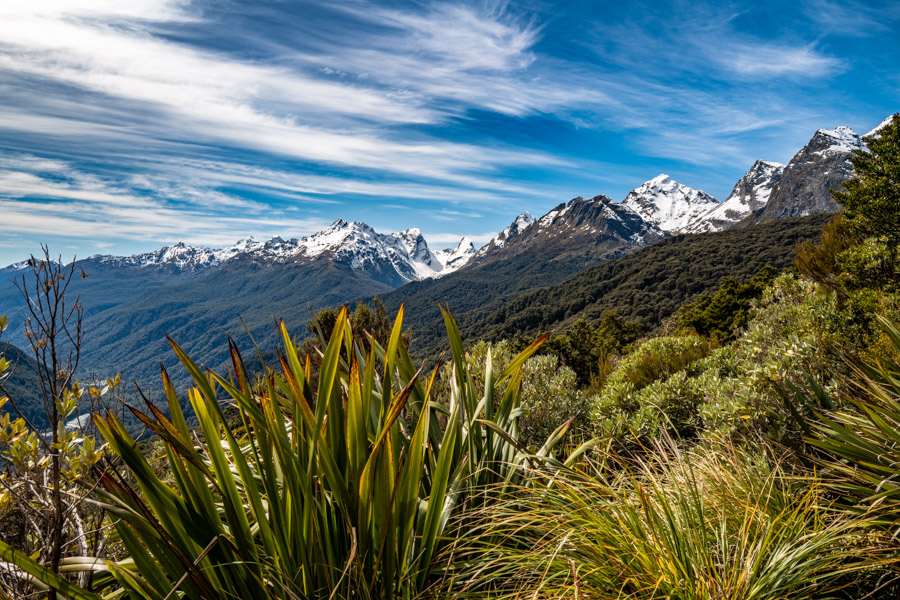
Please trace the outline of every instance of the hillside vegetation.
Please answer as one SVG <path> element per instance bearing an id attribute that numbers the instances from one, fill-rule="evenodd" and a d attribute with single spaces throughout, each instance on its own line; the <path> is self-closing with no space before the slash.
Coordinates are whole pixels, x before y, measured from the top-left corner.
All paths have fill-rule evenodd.
<path id="1" fill-rule="evenodd" d="M 815 215 L 809 217 L 772 222 L 751 228 L 714 233 L 688 234 L 669 238 L 620 258 L 590 268 L 556 285 L 531 290 L 513 297 L 494 297 L 480 292 L 481 286 L 473 284 L 476 277 L 483 280 L 484 287 L 490 286 L 492 272 L 470 274 L 452 297 L 444 296 L 449 290 L 440 282 L 427 288 L 407 286 L 385 296 L 385 304 L 399 300 L 402 290 L 419 291 L 406 301 L 409 310 L 419 310 L 426 315 L 432 314 L 422 305 L 444 303 L 451 307 L 464 335 L 470 338 L 494 340 L 564 328 L 581 317 L 598 324 L 604 312 L 615 311 L 625 320 L 639 322 L 645 330 L 656 327 L 695 295 L 716 290 L 724 277 L 742 281 L 753 276 L 766 266 L 781 270 L 792 266 L 798 243 L 818 239 L 829 215 Z M 413 331 L 413 350 L 420 355 L 434 355 L 440 348 L 440 324 L 435 321 L 423 321 L 421 316 L 408 322 Z M 528 280 L 537 284 L 538 278 Z"/>
<path id="2" fill-rule="evenodd" d="M 35 427 L 39 429 L 45 429 L 49 424 L 44 410 L 37 371 L 37 364 L 32 355 L 10 344 L 3 343 L 0 347 L 0 355 L 9 362 L 8 375 L 2 383 L 9 397 L 14 398 L 17 407 L 21 414 L 26 415 Z M 9 414 L 12 419 L 16 419 L 18 414 L 10 402 L 0 409 L 0 414 L 4 413 Z"/>
<path id="3" fill-rule="evenodd" d="M 443 303 L 451 307 L 458 318 L 495 300 L 502 301 L 545 286 L 560 282 L 592 266 L 621 257 L 634 250 L 633 246 L 624 245 L 619 242 L 606 247 L 592 248 L 571 248 L 565 253 L 552 252 L 544 254 L 539 247 L 531 251 L 510 256 L 505 254 L 486 264 L 466 268 L 442 278 L 409 283 L 380 297 L 389 311 L 396 312 L 401 304 L 407 307 L 408 320 L 406 324 L 414 333 L 414 351 L 418 355 L 435 350 L 444 333 L 439 304 Z"/>
<path id="4" fill-rule="evenodd" d="M 248 350 L 253 348 L 244 330 L 245 323 L 260 344 L 271 348 L 278 339 L 272 332 L 273 319 L 283 318 L 296 326 L 298 334 L 310 314 L 310 304 L 316 309 L 344 302 L 348 299 L 389 290 L 388 286 L 357 273 L 345 265 L 322 261 L 312 265 L 285 265 L 275 269 L 264 265 L 237 264 L 199 275 L 173 268 L 161 270 L 145 268 L 111 269 L 92 259 L 77 263 L 87 277 L 77 277 L 67 292 L 73 297 L 78 296 L 85 310 L 84 328 L 87 333 L 82 348 L 82 372 L 105 376 L 121 372 L 129 382 L 133 379 L 161 400 L 162 390 L 158 383 L 159 366 L 161 359 L 168 366 L 178 387 L 188 384 L 189 377 L 170 353 L 166 333 L 176 339 L 204 365 L 218 368 L 228 361 L 227 338 L 232 335 Z M 0 300 L 11 324 L 5 340 L 23 340 L 21 326 L 25 315 L 21 294 L 4 280 L 0 285 Z"/>

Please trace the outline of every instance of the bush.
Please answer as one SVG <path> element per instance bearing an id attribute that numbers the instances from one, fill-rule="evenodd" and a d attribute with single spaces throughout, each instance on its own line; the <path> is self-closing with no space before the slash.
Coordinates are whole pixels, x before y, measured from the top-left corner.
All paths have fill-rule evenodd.
<path id="1" fill-rule="evenodd" d="M 522 385 L 522 406 L 525 412 L 520 422 L 521 428 L 521 439 L 530 446 L 542 444 L 556 429 L 568 421 L 573 420 L 572 432 L 576 441 L 588 435 L 589 409 L 587 396 L 578 389 L 575 372 L 570 368 L 559 365 L 559 359 L 552 355 L 540 355 L 530 358 L 524 365 Z"/>
<path id="2" fill-rule="evenodd" d="M 755 276 L 740 284 L 730 277 L 723 279 L 718 290 L 713 293 L 702 293 L 699 298 L 681 307 L 678 312 L 676 318 L 682 330 L 704 336 L 715 336 L 721 341 L 732 341 L 748 322 L 753 302 L 762 296 L 764 290 L 772 281 L 778 273 L 776 269 L 767 266 L 758 272 Z"/>
<path id="3" fill-rule="evenodd" d="M 591 399 L 592 419 L 597 435 L 614 439 L 626 445 L 632 441 L 655 437 L 667 431 L 680 435 L 690 435 L 697 422 L 697 396 L 689 385 L 689 374 L 684 370 L 708 355 L 711 349 L 710 341 L 696 336 L 674 337 L 675 336 L 651 338 L 622 359 L 605 381 L 602 391 Z"/>
<path id="4" fill-rule="evenodd" d="M 301 360 L 285 325 L 279 326 L 284 349 L 277 369 L 266 368 L 265 378 L 254 385 L 234 344 L 230 346 L 233 370 L 227 378 L 203 371 L 172 341 L 173 348 L 195 382 L 189 398 L 199 421 L 203 442 L 188 427 L 170 379 L 162 372 L 171 419 L 148 401 L 149 413 L 133 412 L 166 445 L 162 470 L 156 456 L 147 458 L 115 415 L 95 416 L 95 424 L 119 463 L 115 474 L 101 473 L 97 493 L 115 517 L 115 528 L 130 556 L 119 563 L 77 557 L 68 571 L 101 571 L 105 597 L 173 598 L 176 589 L 182 598 L 304 598 L 321 597 L 412 598 L 432 585 L 433 556 L 449 543 L 445 528 L 451 516 L 471 510 L 485 500 L 479 492 L 491 488 L 495 493 L 533 483 L 524 477 L 532 469 L 560 469 L 566 465 L 551 454 L 565 427 L 536 451 L 523 451 L 519 436 L 522 368 L 545 338 L 509 359 L 505 368 L 494 369 L 487 351 L 481 390 L 476 389 L 453 316 L 444 312 L 452 356 L 449 403 L 444 409 L 431 396 L 437 374 L 423 378 L 401 340 L 402 310 L 395 321 L 386 347 L 354 330 L 345 308 L 336 317 L 331 338 L 324 347 L 316 387 L 311 386 L 311 359 Z M 0 557 L 15 564 L 23 578 L 31 576 L 73 598 L 98 600 L 98 596 L 73 586 L 0 541 Z M 218 389 L 226 392 L 230 420 L 217 395 Z M 591 446 L 584 445 L 570 456 L 570 461 Z"/>
<path id="5" fill-rule="evenodd" d="M 606 311 L 596 325 L 588 322 L 584 317 L 580 318 L 565 332 L 551 338 L 546 347 L 545 352 L 550 352 L 559 356 L 564 364 L 576 373 L 578 384 L 583 386 L 589 383 L 592 377 L 596 375 L 604 358 L 610 354 L 619 353 L 638 339 L 643 332 L 643 326 L 635 321 L 626 321 L 615 311 Z"/>
<path id="6" fill-rule="evenodd" d="M 560 360 L 555 354 L 532 356 L 523 366 L 521 385 L 521 397 L 523 414 L 519 423 L 520 441 L 531 447 L 540 447 L 554 431 L 567 422 L 573 420 L 568 441 L 572 443 L 582 440 L 587 434 L 589 409 L 586 395 L 579 390 L 575 373 L 572 369 L 560 365 Z M 504 370 L 514 357 L 514 343 L 505 340 L 495 343 L 480 341 L 469 348 L 465 355 L 466 364 L 472 375 L 472 381 L 477 394 L 484 394 L 484 376 L 489 354 L 495 371 Z M 438 396 L 445 405 L 449 404 L 453 366 L 449 363 L 442 370 Z M 494 391 L 495 395 L 499 396 L 506 392 L 505 384 Z"/>

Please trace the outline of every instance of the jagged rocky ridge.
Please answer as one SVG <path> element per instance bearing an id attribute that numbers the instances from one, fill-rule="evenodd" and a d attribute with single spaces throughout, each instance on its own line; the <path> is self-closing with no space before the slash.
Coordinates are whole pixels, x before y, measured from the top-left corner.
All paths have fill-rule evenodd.
<path id="1" fill-rule="evenodd" d="M 663 174 L 631 192 L 624 202 L 669 233 L 698 233 L 723 230 L 733 227 L 744 227 L 759 223 L 820 213 L 836 212 L 840 207 L 832 200 L 830 191 L 837 188 L 854 174 L 849 158 L 855 150 L 865 148 L 866 140 L 878 135 L 878 131 L 891 121 L 893 114 L 861 138 L 850 127 L 840 126 L 833 129 L 819 129 L 810 140 L 791 160 L 787 165 L 761 160 L 756 161 L 748 173 L 739 180 L 726 200 L 721 203 L 704 203 L 708 208 L 704 211 L 703 193 L 673 181 Z"/>
<path id="2" fill-rule="evenodd" d="M 849 155 L 890 122 L 892 116 L 861 138 L 848 127 L 818 130 L 808 144 L 795 155 L 787 166 L 759 159 L 735 185 L 730 195 L 721 203 L 707 193 L 684 185 L 662 173 L 631 191 L 621 203 L 612 202 L 608 197 L 578 198 L 554 208 L 537 221 L 527 210 L 477 252 L 472 240 L 464 237 L 456 247 L 431 251 L 420 230 L 414 228 L 387 234 L 379 233 L 365 223 L 340 220 L 312 236 L 285 240 L 279 237 L 263 242 L 248 237 L 231 246 L 217 249 L 178 243 L 152 252 L 128 257 L 96 256 L 90 259 L 112 266 L 155 267 L 194 271 L 219 267 L 237 261 L 271 264 L 304 262 L 322 258 L 338 261 L 389 285 L 445 276 L 467 265 L 480 264 L 499 256 L 509 256 L 535 246 L 553 245 L 553 239 L 568 239 L 572 243 L 591 242 L 591 236 L 619 238 L 638 248 L 671 234 L 706 232 L 839 209 L 828 192 L 853 175 Z M 24 262 L 2 270 L 22 269 Z"/>
<path id="3" fill-rule="evenodd" d="M 365 223 L 337 220 L 327 228 L 311 236 L 286 240 L 279 237 L 263 242 L 250 238 L 243 239 L 231 246 L 217 249 L 178 243 L 152 252 L 128 257 L 100 256 L 90 258 L 109 265 L 141 267 L 166 266 L 186 270 L 199 270 L 217 267 L 238 260 L 276 264 L 311 260 L 325 256 L 333 260 L 349 264 L 354 270 L 383 274 L 387 279 L 400 278 L 398 283 L 446 275 L 464 266 L 476 253 L 471 239 L 463 238 L 456 248 L 436 251 L 431 250 L 420 230 L 415 228 L 388 234 L 379 233 Z"/>
<path id="4" fill-rule="evenodd" d="M 615 239 L 625 245 L 637 247 L 651 244 L 665 237 L 665 233 L 652 223 L 646 221 L 624 204 L 614 202 L 606 196 L 600 195 L 590 199 L 578 197 L 557 206 L 539 219 L 520 229 L 503 244 L 488 247 L 482 257 L 510 256 L 539 247 L 545 248 L 557 245 L 567 245 L 573 247 L 599 245 Z M 521 215 L 511 227 L 520 222 Z"/>
<path id="5" fill-rule="evenodd" d="M 769 161 L 757 160 L 749 172 L 738 181 L 726 200 L 710 209 L 689 225 L 684 231 L 690 233 L 699 233 L 713 231 L 719 231 L 729 228 L 742 220 L 752 213 L 765 207 L 768 202 L 773 190 L 781 180 L 785 165 Z"/>
<path id="6" fill-rule="evenodd" d="M 840 207 L 831 199 L 830 190 L 835 189 L 852 176 L 853 170 L 849 158 L 853 151 L 863 147 L 862 139 L 849 127 L 838 127 L 832 130 L 819 129 L 808 144 L 795 155 L 784 169 L 781 180 L 772 191 L 770 199 L 763 208 L 754 212 L 752 222 L 761 222 L 803 216 L 815 213 L 838 211 Z"/>

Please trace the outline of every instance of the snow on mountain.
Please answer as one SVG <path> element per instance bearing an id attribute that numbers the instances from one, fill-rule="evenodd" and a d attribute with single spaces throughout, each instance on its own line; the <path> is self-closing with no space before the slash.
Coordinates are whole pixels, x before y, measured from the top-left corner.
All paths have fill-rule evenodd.
<path id="1" fill-rule="evenodd" d="M 819 154 L 834 153 L 849 153 L 861 147 L 862 143 L 859 136 L 850 128 L 845 126 L 839 126 L 832 130 L 826 129 L 820 129 L 816 132 L 816 136 L 820 136 L 828 140 L 831 144 L 815 151 Z"/>
<path id="2" fill-rule="evenodd" d="M 418 229 L 409 229 L 399 233 L 381 234 L 365 223 L 337 220 L 327 228 L 307 238 L 285 242 L 276 237 L 277 243 L 271 245 L 271 254 L 265 258 L 276 261 L 297 258 L 311 259 L 327 254 L 336 260 L 347 263 L 355 270 L 378 272 L 389 274 L 392 269 L 404 282 L 435 276 L 443 267 L 430 251 L 424 238 Z"/>
<path id="3" fill-rule="evenodd" d="M 529 226 L 535 222 L 534 216 L 530 212 L 526 211 L 516 217 L 514 221 L 486 244 L 475 254 L 475 258 L 480 258 L 490 253 L 495 250 L 502 248 L 511 240 L 516 237 Z"/>
<path id="4" fill-rule="evenodd" d="M 469 262 L 476 253 L 474 245 L 471 239 L 463 236 L 456 248 L 449 248 L 438 250 L 433 253 L 437 259 L 443 266 L 439 276 L 448 274 L 457 270 Z"/>
<path id="5" fill-rule="evenodd" d="M 181 269 L 192 270 L 219 265 L 215 254 L 216 250 L 201 246 L 193 246 L 187 245 L 181 242 L 169 246 L 165 246 L 157 250 L 142 254 L 125 257 L 106 255 L 90 257 L 103 263 L 121 266 L 150 267 L 150 266 L 171 265 Z"/>
<path id="6" fill-rule="evenodd" d="M 16 271 L 23 270 L 29 266 L 29 260 L 24 260 L 7 266 L 1 269 L 0 271 L 4 272 L 9 271 Z"/>
<path id="7" fill-rule="evenodd" d="M 833 129 L 819 129 L 810 140 L 791 160 L 783 171 L 781 181 L 774 187 L 767 205 L 747 224 L 805 216 L 810 214 L 839 211 L 840 207 L 831 196 L 831 189 L 837 189 L 854 174 L 850 160 L 851 152 L 864 146 L 860 138 L 850 127 L 840 126 Z"/>
<path id="8" fill-rule="evenodd" d="M 476 258 L 480 263 L 502 257 L 507 258 L 527 252 L 538 253 L 556 257 L 578 255 L 592 259 L 603 257 L 607 259 L 620 254 L 628 249 L 653 243 L 663 238 L 667 235 L 627 207 L 614 202 L 603 194 L 589 199 L 578 197 L 557 206 L 539 219 L 519 230 L 517 234 L 500 241 L 504 244 L 489 245 L 486 252 L 479 251 Z"/>
<path id="9" fill-rule="evenodd" d="M 557 234 L 561 232 L 572 237 L 571 231 L 579 230 L 593 236 L 600 235 L 611 235 L 638 246 L 648 245 L 666 236 L 663 230 L 623 203 L 616 203 L 603 194 L 589 199 L 578 197 L 565 204 L 561 204 L 538 220 L 534 228 L 535 235 L 540 235 L 555 230 Z"/>
<path id="10" fill-rule="evenodd" d="M 265 244 L 256 240 L 252 237 L 248 237 L 240 240 L 234 245 L 214 251 L 214 255 L 219 264 L 228 260 L 240 254 L 256 251 L 265 246 Z"/>
<path id="11" fill-rule="evenodd" d="M 196 270 L 215 267 L 238 258 L 275 263 L 316 258 L 326 254 L 336 260 L 347 263 L 354 269 L 388 274 L 389 279 L 398 277 L 403 281 L 418 280 L 443 275 L 456 270 L 465 265 L 475 252 L 471 240 L 464 237 L 456 249 L 432 252 L 420 230 L 415 228 L 388 234 L 379 233 L 365 223 L 337 220 L 325 229 L 311 236 L 286 240 L 279 237 L 263 242 L 250 238 L 242 239 L 233 245 L 217 249 L 187 245 L 181 242 L 152 252 L 127 257 L 105 256 L 91 257 L 103 263 L 136 267 L 167 266 L 185 270 Z"/>
<path id="12" fill-rule="evenodd" d="M 622 204 L 632 210 L 648 222 L 667 232 L 680 233 L 717 204 L 717 200 L 704 192 L 689 187 L 679 183 L 664 174 L 660 174 L 629 193 Z"/>
<path id="13" fill-rule="evenodd" d="M 720 231 L 728 228 L 747 217 L 752 213 L 765 207 L 774 188 L 781 180 L 785 165 L 774 162 L 758 160 L 751 168 L 736 184 L 726 200 L 710 209 L 685 229 L 685 232 L 696 233 L 715 231 Z"/>
<path id="14" fill-rule="evenodd" d="M 880 131 L 889 125 L 896 115 L 892 115 L 889 116 L 877 126 L 867 133 L 861 137 L 865 140 L 865 139 L 874 138 L 880 137 Z"/>

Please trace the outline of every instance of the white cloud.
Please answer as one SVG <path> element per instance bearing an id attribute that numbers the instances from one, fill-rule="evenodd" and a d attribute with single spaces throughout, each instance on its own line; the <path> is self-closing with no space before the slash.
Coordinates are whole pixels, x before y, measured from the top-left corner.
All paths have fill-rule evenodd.
<path id="1" fill-rule="evenodd" d="M 384 83 L 404 95 L 422 99 L 450 114 L 464 114 L 465 108 L 474 107 L 517 116 L 553 111 L 572 105 L 614 103 L 613 99 L 597 86 L 584 79 L 567 74 L 571 66 L 536 52 L 534 48 L 542 36 L 541 28 L 534 21 L 515 14 L 507 4 L 479 5 L 438 2 L 428 4 L 421 12 L 387 9 L 370 2 L 343 5 L 338 9 L 370 24 L 363 43 L 346 45 L 323 44 L 316 48 L 318 52 L 294 54 L 298 59 L 319 65 L 324 69 L 349 73 Z"/>
<path id="2" fill-rule="evenodd" d="M 475 201 L 482 202 L 500 202 L 512 195 L 533 193 L 535 188 L 487 179 L 465 178 L 466 187 L 451 187 L 434 184 L 393 180 L 368 180 L 358 177 L 344 177 L 317 175 L 280 170 L 231 162 L 184 159 L 176 162 L 162 161 L 155 167 L 162 172 L 175 174 L 180 178 L 210 186 L 227 186 L 264 190 L 268 193 L 284 192 L 292 195 L 303 196 L 313 202 L 328 202 L 327 197 L 338 197 L 352 195 L 418 200 L 431 198 L 455 204 Z"/>
<path id="3" fill-rule="evenodd" d="M 539 85 L 529 92 L 515 80 L 497 79 L 496 71 L 523 70 L 535 59 L 529 50 L 539 35 L 534 27 L 510 22 L 503 13 L 479 14 L 461 6 L 441 5 L 428 14 L 382 11 L 371 15 L 378 24 L 402 29 L 410 48 L 357 48 L 336 57 L 359 75 L 370 74 L 371 83 L 323 76 L 320 57 L 303 61 L 293 68 L 238 59 L 176 43 L 154 34 L 150 22 L 188 19 L 188 2 L 143 0 L 131 8 L 100 0 L 76 4 L 60 1 L 48 3 L 14 3 L 5 5 L 0 20 L 0 72 L 71 87 L 95 94 L 98 102 L 118 101 L 132 103 L 126 115 L 151 121 L 142 134 L 153 139 L 180 139 L 261 151 L 309 161 L 455 181 L 467 171 L 491 169 L 493 165 L 547 163 L 550 159 L 529 153 L 486 151 L 477 147 L 423 137 L 412 139 L 391 134 L 389 125 L 434 123 L 457 111 L 458 107 L 428 107 L 426 100 L 445 97 L 517 114 L 573 98 Z M 98 120 L 92 107 L 69 106 L 69 120 L 63 123 L 35 109 L 28 112 L 26 121 L 8 117 L 0 120 L 0 127 L 76 135 L 134 136 L 134 122 L 117 127 Z M 44 88 L 45 94 L 66 93 Z"/>
<path id="4" fill-rule="evenodd" d="M 28 3 L 20 2 L 10 2 L 0 5 L 0 18 L 11 19 L 27 14 L 47 18 L 91 18 L 105 21 L 121 19 L 130 19 L 160 21 L 183 21 L 191 19 L 185 11 L 191 0 L 131 0 L 124 2 L 117 0 L 45 0 L 34 0 Z"/>
<path id="5" fill-rule="evenodd" d="M 827 35 L 864 37 L 891 30 L 891 22 L 900 18 L 900 7 L 895 3 L 889 2 L 882 5 L 871 2 L 860 2 L 849 0 L 842 0 L 838 2 L 831 0 L 807 0 L 804 4 L 804 10 L 810 20 L 818 25 Z"/>
<path id="6" fill-rule="evenodd" d="M 408 11 L 377 10 L 370 14 L 380 21 L 405 31 L 405 39 L 398 42 L 408 50 L 427 57 L 430 64 L 438 63 L 456 71 L 478 70 L 498 72 L 524 69 L 534 62 L 535 57 L 531 50 L 540 37 L 539 29 L 528 23 L 522 23 L 511 17 L 501 8 L 478 11 L 472 7 L 455 4 L 435 4 L 427 13 L 419 14 Z"/>
<path id="7" fill-rule="evenodd" d="M 288 233 L 305 236 L 328 224 L 322 218 L 288 219 L 266 205 L 231 196 L 212 189 L 174 184 L 162 187 L 146 178 L 131 179 L 129 186 L 82 172 L 61 161 L 49 161 L 29 155 L 0 154 L 0 214 L 4 215 L 0 228 L 3 236 L 14 237 L 24 231 L 40 239 L 50 236 L 60 236 L 77 239 L 171 241 L 186 239 L 196 243 L 217 244 L 229 243 L 250 233 L 266 237 Z M 153 195 L 140 194 L 146 188 L 152 188 Z"/>
<path id="8" fill-rule="evenodd" d="M 300 174 L 233 163 L 187 159 L 153 163 L 149 173 L 104 177 L 83 171 L 66 161 L 19 153 L 0 152 L 0 233 L 9 243 L 1 247 L 30 248 L 36 243 L 12 243 L 22 231 L 39 241 L 54 238 L 75 239 L 87 244 L 139 242 L 164 244 L 179 241 L 217 246 L 229 244 L 249 234 L 259 238 L 309 235 L 327 226 L 330 221 L 309 208 L 321 204 L 323 198 L 348 194 L 377 197 L 419 199 L 417 212 L 434 213 L 436 220 L 478 219 L 482 214 L 472 210 L 447 208 L 448 203 L 463 206 L 483 206 L 496 211 L 513 205 L 524 191 L 513 187 L 492 192 L 437 187 L 412 182 L 372 181 Z M 223 192 L 218 188 L 266 190 L 287 201 L 281 208 Z M 432 212 L 422 198 L 430 198 L 435 207 Z"/>
<path id="9" fill-rule="evenodd" d="M 738 43 L 728 47 L 723 48 L 714 55 L 725 67 L 739 74 L 749 76 L 764 76 L 773 77 L 780 76 L 821 77 L 842 69 L 842 63 L 838 59 L 826 56 L 818 52 L 811 46 L 796 47 L 777 44 L 763 43 L 752 44 L 746 43 Z"/>

